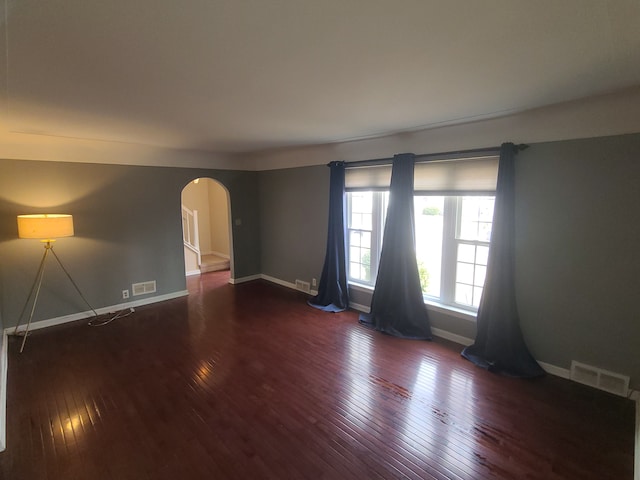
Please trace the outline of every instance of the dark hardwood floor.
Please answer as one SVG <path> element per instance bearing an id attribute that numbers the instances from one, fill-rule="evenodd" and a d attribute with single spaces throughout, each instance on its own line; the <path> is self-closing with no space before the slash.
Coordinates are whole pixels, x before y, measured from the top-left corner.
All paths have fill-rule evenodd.
<path id="1" fill-rule="evenodd" d="M 216 272 L 188 279 L 189 297 L 137 309 L 133 315 L 93 329 L 82 322 L 36 331 L 30 336 L 23 354 L 18 354 L 19 338 L 10 337 L 7 422 L 7 450 L 0 454 L 0 471 L 5 479 L 340 479 L 432 478 L 443 479 L 633 479 L 634 402 L 551 376 L 531 382 L 492 375 L 460 358 L 460 346 L 440 340 L 429 342 L 396 339 L 359 326 L 355 312 L 329 314 L 307 307 L 304 294 L 260 281 L 232 286 L 227 283 L 228 272 Z"/>

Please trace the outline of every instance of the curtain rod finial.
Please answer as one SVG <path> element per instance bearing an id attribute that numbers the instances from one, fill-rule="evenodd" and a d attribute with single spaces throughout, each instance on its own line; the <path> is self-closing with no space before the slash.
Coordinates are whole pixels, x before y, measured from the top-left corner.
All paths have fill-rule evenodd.
<path id="1" fill-rule="evenodd" d="M 328 163 L 327 166 L 330 167 L 334 165 L 339 166 L 344 166 L 345 162 L 343 161 L 332 161 Z"/>

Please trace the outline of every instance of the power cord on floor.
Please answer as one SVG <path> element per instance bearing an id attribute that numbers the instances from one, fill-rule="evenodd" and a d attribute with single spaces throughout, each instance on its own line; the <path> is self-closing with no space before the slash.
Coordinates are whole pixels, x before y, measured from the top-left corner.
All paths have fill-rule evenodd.
<path id="1" fill-rule="evenodd" d="M 95 318 L 88 322 L 88 325 L 94 327 L 103 326 L 108 324 L 117 319 L 126 317 L 130 315 L 136 311 L 132 307 L 131 308 L 113 313 L 107 315 L 114 315 L 111 317 L 103 320 L 96 316 Z"/>

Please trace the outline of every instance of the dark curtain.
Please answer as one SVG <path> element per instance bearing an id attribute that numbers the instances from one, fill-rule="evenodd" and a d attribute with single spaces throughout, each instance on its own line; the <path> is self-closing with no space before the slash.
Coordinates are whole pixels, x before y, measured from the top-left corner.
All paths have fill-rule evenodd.
<path id="1" fill-rule="evenodd" d="M 318 289 L 318 295 L 312 298 L 308 303 L 312 306 L 325 311 L 336 312 L 342 311 L 348 308 L 349 302 L 346 271 L 345 238 L 345 169 L 344 162 L 330 162 L 330 170 L 329 218 L 326 255 Z"/>
<path id="2" fill-rule="evenodd" d="M 477 332 L 475 343 L 463 350 L 462 356 L 479 366 L 494 372 L 517 377 L 534 377 L 543 375 L 544 371 L 537 363 L 528 350 L 521 332 L 516 301 L 515 282 L 515 171 L 514 164 L 516 148 L 512 143 L 506 143 L 501 146 L 494 213 L 486 280 L 477 316 Z"/>
<path id="3" fill-rule="evenodd" d="M 401 154 L 394 157 L 392 171 L 389 202 L 377 277 L 371 305 L 371 313 L 360 315 L 360 322 L 385 333 L 404 338 L 419 339 L 432 339 L 431 330 L 421 289 L 415 250 L 413 181 L 415 157 L 413 154 Z"/>

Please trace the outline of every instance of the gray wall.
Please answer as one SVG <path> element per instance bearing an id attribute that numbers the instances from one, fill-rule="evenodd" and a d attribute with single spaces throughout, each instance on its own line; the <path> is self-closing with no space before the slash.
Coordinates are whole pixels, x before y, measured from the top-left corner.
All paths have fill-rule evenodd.
<path id="1" fill-rule="evenodd" d="M 0 160 L 0 315 L 6 328 L 15 325 L 36 272 L 43 250 L 42 244 L 35 240 L 17 239 L 16 215 L 26 213 L 70 213 L 74 215 L 75 236 L 56 241 L 55 250 L 91 304 L 96 308 L 122 303 L 122 289 L 131 288 L 132 283 L 150 280 L 157 280 L 157 296 L 185 290 L 180 203 L 181 189 L 195 177 L 209 177 L 217 179 L 230 190 L 232 216 L 242 221 L 233 231 L 236 278 L 259 273 L 259 214 L 257 206 L 257 173 L 213 170 L 7 160 Z M 48 262 L 42 292 L 33 321 L 75 313 L 88 309 L 59 268 L 52 262 Z"/>
<path id="2" fill-rule="evenodd" d="M 572 359 L 632 376 L 632 385 L 640 389 L 640 317 L 637 304 L 640 268 L 640 134 L 631 135 L 537 144 L 519 155 L 516 166 L 517 264 L 517 292 L 523 332 L 536 358 L 555 365 L 568 368 Z"/>
<path id="3" fill-rule="evenodd" d="M 309 282 L 315 277 L 319 282 L 325 254 L 328 217 L 329 168 L 325 165 L 260 172 L 260 177 L 261 257 L 262 273 L 292 283 L 297 279 Z"/>
<path id="4" fill-rule="evenodd" d="M 640 262 L 640 135 L 631 135 L 535 144 L 519 155 L 516 165 L 517 261 L 517 292 L 523 332 L 534 356 L 541 361 L 568 369 L 572 359 L 631 376 L 633 388 L 640 388 L 640 361 L 638 355 L 640 336 L 640 321 L 636 303 Z M 289 281 L 320 275 L 324 255 L 328 200 L 328 168 L 323 166 L 264 172 L 260 173 L 261 231 L 261 257 L 263 273 Z M 433 311 L 431 318 L 432 326 L 469 338 L 475 337 L 475 323 Z M 369 306 L 370 294 L 352 291 L 352 301 Z"/>

